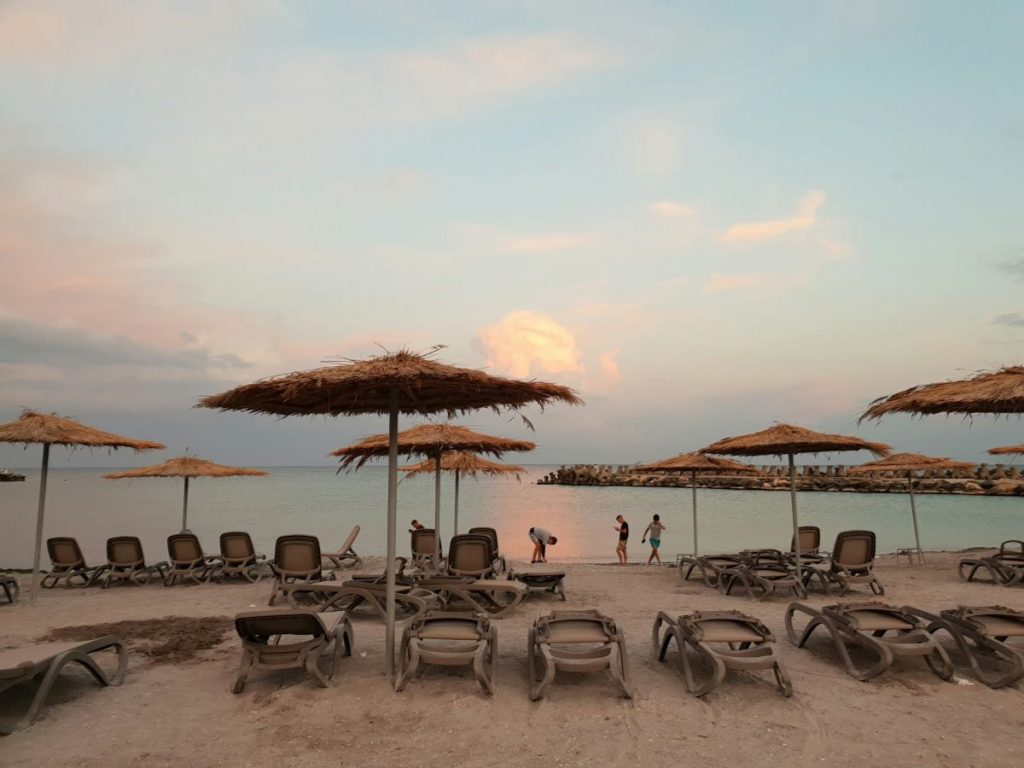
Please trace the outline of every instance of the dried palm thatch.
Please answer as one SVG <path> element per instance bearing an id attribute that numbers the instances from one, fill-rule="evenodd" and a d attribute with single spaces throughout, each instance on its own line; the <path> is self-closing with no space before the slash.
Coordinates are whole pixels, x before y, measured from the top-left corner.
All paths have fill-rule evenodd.
<path id="1" fill-rule="evenodd" d="M 485 453 L 499 457 L 505 452 L 531 451 L 537 446 L 531 442 L 493 436 L 477 432 L 466 427 L 450 424 L 421 424 L 398 433 L 398 452 L 407 456 L 424 455 L 435 458 L 451 451 L 472 451 L 478 453 Z M 389 455 L 389 435 L 379 433 L 352 444 L 332 451 L 329 455 L 341 457 L 340 469 L 349 469 L 354 463 L 356 469 L 361 468 L 368 460 Z"/>
<path id="2" fill-rule="evenodd" d="M 399 413 L 426 415 L 444 413 L 450 417 L 477 409 L 514 410 L 533 404 L 541 408 L 555 401 L 579 406 L 583 402 L 571 388 L 538 381 L 519 381 L 490 375 L 482 371 L 446 365 L 432 358 L 436 348 L 425 356 L 404 350 L 363 360 L 342 360 L 336 365 L 264 379 L 200 401 L 199 406 L 227 410 L 236 410 L 285 416 L 323 414 L 332 415 L 389 414 L 389 426 L 386 579 L 385 665 L 389 677 L 394 675 L 395 623 L 395 556 L 397 532 L 397 441 Z"/>
<path id="3" fill-rule="evenodd" d="M 93 428 L 76 421 L 53 413 L 45 414 L 26 409 L 17 420 L 0 425 L 0 442 L 7 443 L 58 445 L 69 447 L 95 447 L 128 448 L 138 451 L 164 449 L 164 445 L 156 442 L 136 440 Z"/>
<path id="4" fill-rule="evenodd" d="M 184 479 L 184 487 L 182 517 L 182 532 L 188 532 L 187 521 L 190 478 L 201 477 L 219 478 L 241 476 L 265 476 L 269 473 L 262 470 L 220 465 L 197 457 L 185 455 L 153 466 L 112 473 L 103 476 L 107 479 L 124 479 L 158 477 Z"/>
<path id="5" fill-rule="evenodd" d="M 865 441 L 859 438 L 819 432 L 788 424 L 777 424 L 771 428 L 747 435 L 727 438 L 701 449 L 700 453 L 752 456 L 765 455 L 788 455 L 795 563 L 798 578 L 801 572 L 799 523 L 797 507 L 796 476 L 793 454 L 867 450 L 878 456 L 887 455 L 891 449 L 887 445 Z"/>
<path id="6" fill-rule="evenodd" d="M 404 350 L 363 360 L 346 360 L 335 365 L 268 378 L 202 399 L 198 406 L 211 408 L 273 414 L 285 416 L 319 414 L 333 415 L 386 414 L 390 412 L 393 396 L 397 395 L 399 412 L 406 415 L 446 413 L 450 419 L 461 413 L 482 409 L 501 410 L 535 404 L 542 408 L 547 403 L 558 401 L 579 406 L 583 402 L 571 388 L 539 381 L 520 381 L 494 376 L 479 370 L 446 365 L 423 355 Z"/>
<path id="7" fill-rule="evenodd" d="M 1009 455 L 1024 454 L 1024 445 L 1013 445 L 1011 446 L 1006 446 L 993 448 L 988 450 L 988 453 L 994 455 Z"/>
<path id="8" fill-rule="evenodd" d="M 760 471 L 753 467 L 717 457 L 707 456 L 700 453 L 685 453 L 662 461 L 633 467 L 630 472 L 641 473 L 668 473 L 672 472 L 685 473 L 731 474 L 756 473 Z"/>
<path id="9" fill-rule="evenodd" d="M 878 419 L 885 415 L 893 413 L 906 413 L 924 415 L 944 413 L 949 414 L 1019 414 L 1024 413 L 1024 366 L 1009 366 L 998 370 L 981 372 L 966 379 L 921 385 L 875 400 L 859 420 Z"/>
<path id="10" fill-rule="evenodd" d="M 850 468 L 848 472 L 852 474 L 906 473 L 918 471 L 962 469 L 969 469 L 973 467 L 973 463 L 911 453 L 898 453 L 855 467 Z"/>
<path id="11" fill-rule="evenodd" d="M 176 478 L 213 477 L 218 478 L 237 476 L 267 476 L 267 472 L 262 470 L 221 465 L 193 456 L 185 456 L 172 459 L 157 465 L 103 475 L 107 479 L 117 479 L 155 477 Z"/>
<path id="12" fill-rule="evenodd" d="M 55 444 L 73 448 L 81 446 L 89 447 L 130 448 L 137 452 L 155 449 L 164 449 L 164 445 L 156 442 L 136 440 L 93 428 L 54 413 L 45 414 L 25 409 L 19 419 L 0 426 L 0 443 L 43 444 L 33 563 L 31 599 L 35 600 L 37 592 L 36 588 L 40 563 L 50 447 Z"/>
<path id="13" fill-rule="evenodd" d="M 476 477 L 480 474 L 493 477 L 502 476 L 515 476 L 517 479 L 526 472 L 524 466 L 505 464 L 491 461 L 469 451 L 450 451 L 442 455 L 441 462 L 441 472 L 457 473 L 461 476 Z M 436 469 L 436 461 L 428 459 L 401 469 L 409 479 L 422 474 L 434 473 Z"/>
<path id="14" fill-rule="evenodd" d="M 923 549 L 921 545 L 914 493 L 914 473 L 918 471 L 958 469 L 969 469 L 973 467 L 973 463 L 909 453 L 899 453 L 847 470 L 854 474 L 904 473 L 907 478 L 916 546 L 919 562 L 924 563 Z"/>
<path id="15" fill-rule="evenodd" d="M 698 555 L 697 478 L 697 474 L 755 474 L 759 471 L 753 467 L 717 457 L 707 456 L 700 453 L 686 453 L 655 463 L 633 467 L 631 471 L 635 473 L 691 473 L 692 509 L 693 548 L 694 557 Z"/>

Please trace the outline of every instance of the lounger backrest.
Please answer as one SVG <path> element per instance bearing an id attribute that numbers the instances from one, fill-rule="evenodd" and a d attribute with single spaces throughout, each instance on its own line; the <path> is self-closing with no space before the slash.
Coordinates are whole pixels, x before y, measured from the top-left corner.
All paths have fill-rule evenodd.
<path id="1" fill-rule="evenodd" d="M 126 536 L 122 537 L 114 537 L 107 540 L 107 556 L 110 563 L 116 565 L 144 564 L 144 555 L 140 540 L 136 537 Z"/>
<path id="2" fill-rule="evenodd" d="M 434 530 L 425 528 L 414 530 L 411 535 L 411 551 L 414 556 L 434 556 L 437 546 L 436 535 Z"/>
<path id="3" fill-rule="evenodd" d="M 302 535 L 290 535 L 277 538 L 275 550 L 275 568 L 284 575 L 306 575 L 320 573 L 321 553 L 318 539 L 314 536 Z"/>
<path id="4" fill-rule="evenodd" d="M 361 529 L 359 525 L 355 525 L 352 529 L 348 536 L 338 551 L 345 554 L 353 545 Z"/>
<path id="5" fill-rule="evenodd" d="M 801 554 L 817 554 L 821 543 L 821 535 L 820 528 L 816 526 L 802 526 L 798 529 L 800 544 L 800 550 Z M 795 546 L 791 545 L 791 551 L 795 551 Z"/>
<path id="6" fill-rule="evenodd" d="M 1024 555 L 1024 541 L 1018 540 L 1008 540 L 1001 543 L 999 550 L 999 556 L 1012 555 Z"/>
<path id="7" fill-rule="evenodd" d="M 876 539 L 874 531 L 854 530 L 852 531 L 845 531 L 838 534 L 833 548 L 832 558 L 836 563 L 846 566 L 863 566 L 872 563 L 875 557 Z"/>
<path id="8" fill-rule="evenodd" d="M 85 565 L 83 556 L 76 539 L 69 537 L 55 537 L 47 540 L 48 553 L 53 566 L 58 566 L 68 568 Z"/>
<path id="9" fill-rule="evenodd" d="M 492 552 L 497 553 L 500 551 L 498 543 L 498 537 L 495 529 L 488 527 L 471 527 L 468 532 L 470 534 L 485 535 L 491 540 L 492 548 Z"/>
<path id="10" fill-rule="evenodd" d="M 255 557 L 255 552 L 251 538 L 249 534 L 245 532 L 226 532 L 221 534 L 220 539 L 220 547 L 221 555 L 227 559 L 234 560 L 245 560 Z"/>
<path id="11" fill-rule="evenodd" d="M 448 560 L 449 568 L 452 572 L 482 573 L 492 569 L 493 557 L 490 537 L 474 534 L 463 534 L 454 536 L 451 541 Z"/>
<path id="12" fill-rule="evenodd" d="M 193 534 L 181 533 L 170 535 L 167 540 L 168 553 L 170 560 L 178 562 L 191 562 L 202 559 L 204 555 L 197 536 Z"/>
<path id="13" fill-rule="evenodd" d="M 235 629 L 243 641 L 265 643 L 269 637 L 277 635 L 288 635 L 322 637 L 327 636 L 327 630 L 316 612 L 309 610 L 285 610 L 281 611 L 257 611 L 241 613 L 235 616 Z"/>

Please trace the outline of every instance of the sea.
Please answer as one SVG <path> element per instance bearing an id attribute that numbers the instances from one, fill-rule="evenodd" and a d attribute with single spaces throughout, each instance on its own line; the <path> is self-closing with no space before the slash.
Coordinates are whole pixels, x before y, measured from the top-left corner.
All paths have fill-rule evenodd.
<path id="1" fill-rule="evenodd" d="M 528 558 L 533 548 L 527 535 L 531 526 L 544 527 L 559 539 L 549 550 L 549 562 L 615 562 L 615 516 L 622 514 L 631 525 L 630 557 L 645 560 L 650 549 L 640 544 L 641 533 L 654 514 L 659 514 L 666 528 L 662 538 L 662 558 L 672 561 L 677 554 L 692 552 L 691 491 L 687 488 L 596 487 L 536 485 L 554 467 L 533 465 L 518 483 L 515 479 L 462 479 L 460 485 L 460 531 L 479 524 L 496 528 L 504 555 L 514 559 Z M 191 480 L 188 525 L 209 552 L 216 552 L 221 531 L 248 530 L 260 552 L 272 553 L 276 537 L 283 534 L 313 534 L 326 550 L 338 548 L 354 525 L 362 526 L 354 549 L 364 555 L 384 555 L 386 540 L 386 468 L 375 466 L 337 475 L 333 467 L 269 467 L 269 476 Z M 115 534 L 140 536 L 149 560 L 166 558 L 166 536 L 181 529 L 182 480 L 170 479 L 105 480 L 101 475 L 116 470 L 50 467 L 44 536 L 76 536 L 89 562 L 105 561 L 104 541 Z M 792 532 L 789 492 L 700 489 L 698 495 L 701 553 L 749 548 L 788 548 Z M 1024 498 L 939 495 L 919 495 L 916 502 L 924 549 L 949 550 L 993 546 L 1008 538 L 1024 538 Z M 909 499 L 906 495 L 805 492 L 799 494 L 800 524 L 820 526 L 826 547 L 840 530 L 869 529 L 877 532 L 879 553 L 912 547 L 914 541 Z M 39 489 L 39 470 L 17 470 L 27 475 L 27 481 L 0 483 L 0 568 L 29 568 Z M 400 482 L 398 498 L 399 554 L 408 554 L 408 526 L 415 517 L 431 528 L 434 515 L 434 477 L 422 476 Z M 443 477 L 441 529 L 445 542 L 452 534 L 453 478 Z"/>

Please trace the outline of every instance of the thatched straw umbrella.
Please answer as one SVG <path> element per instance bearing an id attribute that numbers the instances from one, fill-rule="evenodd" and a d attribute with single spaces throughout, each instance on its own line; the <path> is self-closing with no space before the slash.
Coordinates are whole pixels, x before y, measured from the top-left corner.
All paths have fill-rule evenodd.
<path id="1" fill-rule="evenodd" d="M 697 474 L 755 474 L 759 471 L 753 467 L 724 459 L 695 453 L 687 453 L 655 463 L 633 467 L 631 471 L 635 473 L 687 473 L 691 474 L 693 539 L 693 555 L 698 556 L 697 478 Z"/>
<path id="2" fill-rule="evenodd" d="M 801 572 L 801 565 L 794 454 L 866 450 L 878 456 L 888 455 L 890 449 L 887 445 L 865 441 L 859 438 L 818 432 L 787 424 L 778 424 L 771 428 L 747 435 L 726 438 L 702 449 L 699 453 L 751 456 L 774 455 L 779 456 L 788 455 L 795 560 L 798 577 Z"/>
<path id="3" fill-rule="evenodd" d="M 898 453 L 849 469 L 850 474 L 881 474 L 885 473 L 906 474 L 910 500 L 916 546 L 920 563 L 924 563 L 923 552 L 920 540 L 914 493 L 914 473 L 919 471 L 961 469 L 969 469 L 975 466 L 971 463 L 910 453 Z"/>
<path id="4" fill-rule="evenodd" d="M 32 599 L 35 599 L 41 551 L 50 446 L 61 445 L 71 448 L 82 446 L 90 447 L 131 448 L 137 452 L 165 448 L 161 443 L 136 440 L 93 428 L 56 414 L 44 414 L 26 409 L 18 420 L 0 425 L 0 443 L 39 444 L 43 446 L 36 532 L 33 556 L 32 583 Z"/>
<path id="5" fill-rule="evenodd" d="M 499 412 L 532 404 L 540 406 L 557 401 L 574 405 L 583 403 L 570 388 L 544 382 L 511 380 L 490 375 L 482 371 L 446 365 L 423 355 L 403 351 L 358 361 L 348 360 L 335 365 L 261 380 L 200 401 L 202 407 L 286 416 L 320 414 L 332 415 L 389 414 L 386 588 L 386 668 L 389 675 L 394 673 L 395 607 L 395 569 L 399 414 L 429 415 L 444 412 L 450 419 L 461 413 L 487 408 Z"/>
<path id="6" fill-rule="evenodd" d="M 905 413 L 923 415 L 944 414 L 1017 414 L 1024 413 L 1024 366 L 1013 366 L 994 371 L 982 372 L 966 379 L 915 386 L 892 395 L 875 400 L 859 420 L 878 419 L 885 415 L 893 413 Z"/>
<path id="7" fill-rule="evenodd" d="M 433 465 L 435 474 L 435 540 L 439 548 L 441 539 L 440 522 L 442 457 L 450 451 L 474 451 L 499 457 L 505 452 L 532 451 L 536 446 L 532 442 L 492 436 L 480 433 L 463 426 L 448 424 L 422 424 L 398 434 L 398 451 L 408 456 L 426 455 Z M 388 434 L 370 436 L 351 445 L 332 451 L 330 455 L 341 457 L 340 470 L 352 467 L 359 469 L 370 459 L 386 456 L 389 448 Z"/>
<path id="8" fill-rule="evenodd" d="M 1015 455 L 1024 454 L 1024 445 L 1013 445 L 1011 446 L 1006 446 L 993 448 L 988 450 L 988 453 L 992 455 Z"/>
<path id="9" fill-rule="evenodd" d="M 459 510 L 459 488 L 461 475 L 476 478 L 479 473 L 493 477 L 501 477 L 514 476 L 518 481 L 525 470 L 522 466 L 505 464 L 490 461 L 470 451 L 451 451 L 442 455 L 440 471 L 452 473 L 454 477 L 454 510 L 453 531 L 456 536 L 459 532 L 458 518 Z M 409 479 L 428 472 L 437 474 L 436 461 L 428 459 L 401 469 Z"/>
<path id="10" fill-rule="evenodd" d="M 261 470 L 221 465 L 193 456 L 185 455 L 153 466 L 103 475 L 107 479 L 123 479 L 157 477 L 184 479 L 184 489 L 182 519 L 182 532 L 187 532 L 188 495 L 190 478 L 203 477 L 219 478 L 241 476 L 267 476 L 267 472 Z"/>

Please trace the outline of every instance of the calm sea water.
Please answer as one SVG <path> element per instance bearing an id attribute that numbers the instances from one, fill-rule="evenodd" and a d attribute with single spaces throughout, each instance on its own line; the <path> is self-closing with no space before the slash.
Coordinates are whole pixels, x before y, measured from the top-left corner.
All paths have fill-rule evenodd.
<path id="1" fill-rule="evenodd" d="M 622 513 L 633 526 L 632 557 L 649 552 L 638 540 L 651 515 L 658 512 L 667 526 L 661 551 L 668 559 L 691 550 L 690 489 L 540 486 L 533 482 L 553 468 L 535 465 L 521 481 L 498 479 L 462 480 L 459 526 L 488 525 L 497 528 L 504 553 L 515 559 L 528 557 L 532 549 L 526 533 L 532 525 L 548 527 L 560 540 L 549 552 L 549 560 L 614 562 L 614 516 Z M 385 548 L 386 469 L 370 466 L 356 473 L 338 475 L 329 468 L 269 468 L 269 478 L 200 479 L 191 481 L 189 525 L 210 552 L 217 550 L 219 533 L 229 530 L 249 530 L 260 551 L 272 553 L 275 537 L 286 532 L 318 535 L 324 547 L 337 548 L 355 523 L 363 527 L 355 548 L 362 554 L 383 554 Z M 104 480 L 100 470 L 55 468 L 50 471 L 45 536 L 68 535 L 77 537 L 89 561 L 104 561 L 104 542 L 109 535 L 139 535 L 150 559 L 166 557 L 165 538 L 180 527 L 182 481 L 170 479 Z M 790 539 L 789 494 L 784 492 L 701 490 L 699 494 L 701 550 L 705 552 L 764 546 L 787 547 Z M 950 549 L 991 545 L 1008 538 L 1024 538 L 1024 499 L 995 497 L 918 496 L 918 511 L 925 548 Z M 801 523 L 821 526 L 826 544 L 842 529 L 867 528 L 878 533 L 880 551 L 887 552 L 914 542 L 907 496 L 878 494 L 801 493 L 800 500 Z M 29 474 L 24 483 L 0 483 L 0 567 L 29 567 L 38 489 L 38 471 Z M 433 520 L 433 477 L 404 480 L 399 487 L 399 554 L 407 553 L 409 520 L 418 518 L 430 526 Z M 443 479 L 442 534 L 446 540 L 452 534 L 452 479 Z"/>

